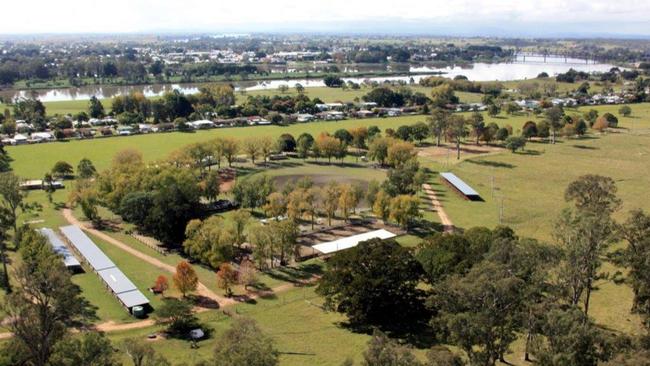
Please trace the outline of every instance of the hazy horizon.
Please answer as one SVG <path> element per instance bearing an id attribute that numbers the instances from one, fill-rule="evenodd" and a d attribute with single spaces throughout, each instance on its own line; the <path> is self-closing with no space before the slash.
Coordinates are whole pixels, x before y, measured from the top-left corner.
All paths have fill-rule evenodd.
<path id="1" fill-rule="evenodd" d="M 271 2 L 252 0 L 245 3 L 217 3 L 200 0 L 188 0 L 184 2 L 141 0 L 116 0 L 98 10 L 82 0 L 67 0 L 55 2 L 37 0 L 30 2 L 10 2 L 4 6 L 5 14 L 27 14 L 28 20 L 21 16 L 6 16 L 0 26 L 0 35 L 79 34 L 224 33 L 290 33 L 294 32 L 461 36 L 530 37 L 593 37 L 650 38 L 650 1 L 622 0 L 614 3 L 602 0 L 564 2 L 559 0 L 550 0 L 545 2 L 508 0 L 496 1 L 464 0 L 451 2 L 434 0 L 397 7 L 390 0 L 358 1 L 333 0 L 324 5 L 311 3 L 295 4 L 288 0 L 278 0 Z"/>

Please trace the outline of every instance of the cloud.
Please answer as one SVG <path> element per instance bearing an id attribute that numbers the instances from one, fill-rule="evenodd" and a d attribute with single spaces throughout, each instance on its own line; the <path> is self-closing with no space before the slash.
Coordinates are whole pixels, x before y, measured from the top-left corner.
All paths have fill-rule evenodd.
<path id="1" fill-rule="evenodd" d="M 33 0 L 29 1 L 13 1 L 3 4 L 3 20 L 0 24 L 0 33 L 6 34 L 21 33 L 110 33 L 164 31 L 227 31 L 231 29 L 256 31 L 261 30 L 273 30 L 274 26 L 285 28 L 292 25 L 313 24 L 325 25 L 383 22 L 390 20 L 398 31 L 400 22 L 414 22 L 455 25 L 460 31 L 464 27 L 479 28 L 486 25 L 509 28 L 508 24 L 525 27 L 526 23 L 542 24 L 546 23 L 570 27 L 580 23 L 588 26 L 607 25 L 613 33 L 618 31 L 616 24 L 646 22 L 650 17 L 650 1 L 644 0 L 544 0 L 419 0 L 408 2 L 400 2 L 393 0 L 331 0 L 327 1 L 263 0 L 242 0 L 238 1 L 198 0 L 173 1 L 169 0 L 114 0 L 98 4 L 85 0 Z M 640 34 L 650 32 L 647 28 L 638 30 Z M 604 31 L 601 26 L 597 31 Z"/>

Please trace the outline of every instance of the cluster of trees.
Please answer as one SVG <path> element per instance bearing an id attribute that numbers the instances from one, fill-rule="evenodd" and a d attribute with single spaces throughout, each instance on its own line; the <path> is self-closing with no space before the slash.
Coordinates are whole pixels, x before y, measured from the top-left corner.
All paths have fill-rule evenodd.
<path id="1" fill-rule="evenodd" d="M 82 297 L 80 288 L 71 281 L 71 275 L 59 257 L 51 248 L 46 239 L 31 228 L 27 228 L 22 233 L 19 253 L 21 260 L 15 271 L 16 288 L 3 299 L 0 308 L 13 320 L 7 324 L 13 335 L 1 346 L 0 363 L 9 365 L 62 366 L 84 365 L 115 366 L 122 364 L 120 351 L 135 365 L 164 366 L 172 365 L 169 361 L 155 352 L 151 345 L 140 339 L 127 339 L 115 345 L 102 333 L 92 330 L 90 323 L 96 319 L 94 308 Z M 212 359 L 200 361 L 196 365 L 219 365 L 230 366 L 246 364 L 277 365 L 279 353 L 272 339 L 265 335 L 252 319 L 238 317 L 227 331 L 217 338 Z M 166 298 L 156 313 L 156 322 L 166 326 L 167 336 L 188 338 L 190 330 L 200 325 L 193 312 L 192 305 L 184 299 Z M 192 267 L 185 262 L 180 262 L 174 277 L 174 284 L 183 295 L 196 289 L 198 280 Z M 160 283 L 168 283 L 163 276 Z"/>
<path id="2" fill-rule="evenodd" d="M 418 92 L 414 92 L 411 88 L 404 86 L 395 89 L 393 88 L 381 86 L 373 89 L 361 98 L 366 102 L 372 102 L 377 103 L 378 106 L 390 108 L 391 107 L 402 107 L 406 105 L 413 106 L 422 106 L 427 104 L 431 101 L 424 93 Z"/>
<path id="3" fill-rule="evenodd" d="M 504 88 L 503 84 L 496 82 L 476 82 L 467 80 L 467 78 L 462 76 L 454 78 L 453 80 L 446 78 L 435 76 L 420 79 L 420 85 L 427 87 L 438 87 L 444 85 L 449 86 L 452 90 L 457 91 L 476 93 L 480 93 L 495 97 L 499 96 Z"/>
<path id="4" fill-rule="evenodd" d="M 633 311 L 639 313 L 647 321 L 650 317 L 650 298 L 646 292 L 648 234 L 650 219 L 643 211 L 634 211 L 624 224 L 617 224 L 611 217 L 621 206 L 614 181 L 606 177 L 589 175 L 572 182 L 566 189 L 565 200 L 573 206 L 564 210 L 554 226 L 554 246 L 518 236 L 508 227 L 498 227 L 492 230 L 479 227 L 470 229 L 462 233 L 436 234 L 426 239 L 412 252 L 393 241 L 372 240 L 334 255 L 316 291 L 325 297 L 327 308 L 346 314 L 350 323 L 359 328 L 376 327 L 392 331 L 409 332 L 414 327 L 430 327 L 438 342 L 452 344 L 459 347 L 472 365 L 494 365 L 499 361 L 503 362 L 511 344 L 521 335 L 525 335 L 526 360 L 534 358 L 539 365 L 595 365 L 610 361 L 614 364 L 631 364 L 648 361 L 643 341 L 614 333 L 595 324 L 589 316 L 592 295 L 604 281 L 613 280 L 601 271 L 610 247 L 619 238 L 624 238 L 629 244 L 610 258 L 631 270 L 624 278 L 631 284 L 635 294 Z"/>

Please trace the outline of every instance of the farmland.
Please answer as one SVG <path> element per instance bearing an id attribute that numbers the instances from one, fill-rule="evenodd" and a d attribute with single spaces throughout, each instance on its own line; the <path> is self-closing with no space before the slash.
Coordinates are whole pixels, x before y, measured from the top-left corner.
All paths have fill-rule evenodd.
<path id="1" fill-rule="evenodd" d="M 616 182 L 623 206 L 615 218 L 623 220 L 629 210 L 637 208 L 650 209 L 645 189 L 650 183 L 650 171 L 645 159 L 650 153 L 650 103 L 632 105 L 632 117 L 620 118 L 619 128 L 603 134 L 592 131 L 584 137 L 564 138 L 555 144 L 530 141 L 523 152 L 514 153 L 501 149 L 486 154 L 467 154 L 456 162 L 453 149 L 450 155 L 420 156 L 420 164 L 429 169 L 428 183 L 433 185 L 447 213 L 457 227 L 509 225 L 520 235 L 551 242 L 554 222 L 561 210 L 567 206 L 562 197 L 567 184 L 584 174 L 595 173 L 611 176 Z M 315 136 L 322 132 L 332 133 L 341 128 L 376 126 L 383 130 L 426 120 L 424 115 L 296 124 L 288 126 L 263 126 L 217 129 L 187 133 L 177 132 L 7 147 L 14 172 L 21 177 L 39 179 L 60 159 L 75 164 L 84 157 L 90 159 L 100 171 L 108 167 L 117 152 L 129 148 L 140 150 L 147 162 L 162 159 L 183 146 L 220 137 L 243 139 L 253 134 L 275 138 L 286 133 L 296 136 L 306 132 Z M 234 306 L 231 311 L 257 320 L 264 331 L 277 342 L 282 365 L 340 365 L 348 356 L 358 362 L 370 335 L 352 332 L 344 326 L 345 317 L 321 310 L 322 299 L 314 293 L 313 287 L 296 288 L 265 298 Z M 242 172 L 257 172 L 275 177 L 320 176 L 341 181 L 383 179 L 385 172 L 347 156 L 343 164 L 295 160 L 285 163 L 273 163 L 269 169 L 261 165 L 236 163 Z M 628 334 L 641 334 L 643 330 L 639 316 L 631 315 L 632 291 L 627 285 L 604 281 L 594 295 L 592 316 L 597 323 L 615 331 Z M 152 341 L 152 347 L 173 362 L 191 362 L 211 356 L 215 338 L 231 324 L 231 318 L 218 311 L 199 313 L 199 318 L 214 331 L 212 338 L 199 343 L 199 349 L 190 349 L 187 342 L 173 339 Z M 97 308 L 98 322 L 130 323 L 134 321 L 104 288 L 95 274 L 89 272 L 72 277 L 85 296 Z M 91 237 L 140 289 L 147 289 L 161 271 L 97 237 Z M 21 222 L 30 221 L 37 227 L 57 227 L 67 223 L 59 210 L 67 200 L 72 184 L 55 193 L 51 204 L 42 191 L 30 193 L 28 200 L 43 205 L 42 210 L 21 217 Z M 452 171 L 480 192 L 484 202 L 465 201 L 440 181 L 436 172 Z M 145 254 L 172 266 L 184 258 L 178 253 L 163 255 L 147 247 L 122 230 L 105 233 Z M 518 135 L 524 122 L 542 120 L 533 114 L 517 113 L 512 115 L 484 116 L 486 123 L 494 122 L 501 126 L 510 125 Z M 217 287 L 213 269 L 196 265 L 199 281 L 216 293 L 224 293 Z M 146 336 L 158 327 L 108 333 L 116 345 L 128 338 Z M 261 275 L 260 282 L 270 289 L 287 284 L 286 278 L 271 271 Z M 330 95 L 330 89 L 312 91 L 327 102 L 358 97 L 353 90 Z M 506 356 L 510 362 L 521 365 L 523 346 L 521 340 L 513 344 L 513 354 Z M 409 235 L 398 239 L 404 246 L 414 246 L 420 239 Z M 592 109 L 617 114 L 618 106 L 599 106 Z M 566 108 L 566 114 L 581 114 L 592 107 Z M 424 212 L 424 218 L 434 224 L 439 221 L 434 212 Z M 146 293 L 155 308 L 161 305 L 161 298 Z M 69 111 L 85 106 L 85 102 L 60 108 Z M 427 343 L 415 350 L 418 357 L 423 359 Z M 470 151 L 474 144 L 469 138 L 462 146 Z M 619 269 L 609 264 L 603 269 L 612 272 Z M 421 149 L 426 150 L 433 145 L 429 139 Z M 113 218 L 110 212 L 102 210 L 104 218 Z M 80 219 L 83 214 L 77 209 L 73 212 Z M 168 296 L 178 296 L 173 289 Z"/>

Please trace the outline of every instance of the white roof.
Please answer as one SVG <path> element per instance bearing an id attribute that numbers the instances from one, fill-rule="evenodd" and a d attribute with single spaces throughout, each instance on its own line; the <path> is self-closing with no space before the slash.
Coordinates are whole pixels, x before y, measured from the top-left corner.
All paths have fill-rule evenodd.
<path id="1" fill-rule="evenodd" d="M 14 135 L 13 139 L 16 140 L 27 140 L 27 137 L 21 134 L 17 134 L 15 135 Z"/>
<path id="2" fill-rule="evenodd" d="M 323 243 L 313 246 L 313 248 L 324 254 L 328 254 L 347 249 L 357 246 L 361 242 L 377 238 L 384 240 L 395 237 L 396 235 L 384 229 L 368 232 L 339 239 L 334 241 Z"/>

